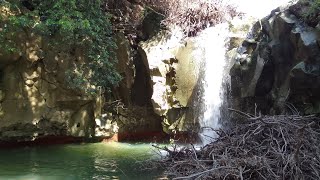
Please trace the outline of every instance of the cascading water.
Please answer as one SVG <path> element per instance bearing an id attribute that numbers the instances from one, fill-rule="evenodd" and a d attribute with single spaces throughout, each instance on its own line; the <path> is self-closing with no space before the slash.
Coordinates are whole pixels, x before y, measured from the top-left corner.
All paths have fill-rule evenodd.
<path id="1" fill-rule="evenodd" d="M 219 128 L 220 109 L 223 99 L 221 94 L 224 68 L 226 63 L 225 52 L 226 54 L 226 44 L 228 37 L 228 24 L 224 23 L 213 27 L 208 28 L 201 33 L 199 39 L 198 43 L 198 47 L 196 53 L 201 54 L 200 56 L 203 63 L 202 66 L 204 71 L 202 83 L 203 89 L 203 97 L 202 95 L 203 108 L 202 106 L 203 115 L 200 120 L 201 131 L 200 136 L 201 134 L 202 143 L 207 145 L 215 135 L 214 131 L 211 129 L 215 129 Z"/>
<path id="2" fill-rule="evenodd" d="M 226 56 L 228 41 L 230 35 L 228 23 L 224 23 L 206 29 L 201 33 L 199 38 L 197 41 L 197 48 L 194 53 L 195 56 L 202 60 L 202 66 L 201 70 L 203 71 L 202 92 L 201 91 L 202 97 L 202 115 L 200 115 L 200 126 L 201 128 L 200 135 L 203 145 L 210 143 L 216 135 L 214 129 L 220 128 L 219 120 L 221 117 L 221 106 L 223 103 L 223 80 L 228 74 L 224 73 L 228 60 Z M 257 19 L 259 19 L 267 15 L 276 7 L 277 7 L 292 0 L 271 0 L 267 1 L 263 0 L 245 0 L 241 1 L 235 0 L 230 0 L 225 3 L 239 8 L 237 10 Z"/>

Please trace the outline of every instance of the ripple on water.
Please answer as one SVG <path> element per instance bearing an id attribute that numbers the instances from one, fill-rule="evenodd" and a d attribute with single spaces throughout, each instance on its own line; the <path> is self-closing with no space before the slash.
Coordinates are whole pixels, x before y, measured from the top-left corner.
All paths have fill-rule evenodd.
<path id="1" fill-rule="evenodd" d="M 141 171 L 137 165 L 137 161 L 142 161 L 155 157 L 151 150 L 152 146 L 148 144 L 137 144 L 115 143 L 106 144 L 100 143 L 93 144 L 73 145 L 67 145 L 44 147 L 38 147 L 15 149 L 0 150 L 0 180 L 76 180 L 95 179 L 99 180 L 106 179 L 138 179 L 156 179 L 161 176 L 162 172 L 161 170 L 149 171 Z"/>

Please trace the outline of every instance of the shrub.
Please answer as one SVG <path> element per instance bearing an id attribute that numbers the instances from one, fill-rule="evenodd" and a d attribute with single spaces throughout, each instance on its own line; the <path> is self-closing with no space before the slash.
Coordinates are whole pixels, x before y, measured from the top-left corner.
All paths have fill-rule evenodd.
<path id="1" fill-rule="evenodd" d="M 68 84 L 72 89 L 83 89 L 89 93 L 94 93 L 97 86 L 101 86 L 107 89 L 116 84 L 120 81 L 120 76 L 117 72 L 115 66 L 116 60 L 114 50 L 116 47 L 112 36 L 112 30 L 108 15 L 101 9 L 102 1 L 98 0 L 44 0 L 29 0 L 15 1 L 17 0 L 5 1 L 0 1 L 1 6 L 5 6 L 15 13 L 7 18 L 5 25 L 0 32 L 0 38 L 1 42 L 7 42 L 0 44 L 0 48 L 4 48 L 10 51 L 17 50 L 18 45 L 7 37 L 20 29 L 28 29 L 44 38 L 51 40 L 50 46 L 56 47 L 62 44 L 67 47 L 83 47 L 85 56 L 88 62 L 74 67 L 66 72 Z"/>
<path id="2" fill-rule="evenodd" d="M 306 12 L 305 12 L 304 16 L 306 17 L 310 16 L 314 16 L 318 15 L 318 14 L 320 10 L 320 0 L 304 0 L 301 2 L 305 2 L 309 3 L 309 10 Z"/>
<path id="3" fill-rule="evenodd" d="M 206 0 L 174 0 L 176 1 L 168 0 L 164 0 L 158 1 L 146 0 L 150 5 L 161 12 L 165 14 L 166 18 L 161 22 L 168 27 L 177 26 L 184 30 L 184 33 L 188 36 L 195 36 L 200 31 L 204 29 L 226 21 L 229 17 L 233 17 L 240 14 L 236 12 L 235 8 L 225 4 L 220 0 L 214 0 L 210 1 Z"/>

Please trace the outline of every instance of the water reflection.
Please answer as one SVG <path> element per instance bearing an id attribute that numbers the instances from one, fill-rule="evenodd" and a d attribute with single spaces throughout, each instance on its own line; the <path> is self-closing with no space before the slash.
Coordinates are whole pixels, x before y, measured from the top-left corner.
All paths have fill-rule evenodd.
<path id="1" fill-rule="evenodd" d="M 95 179 L 100 180 L 107 179 L 114 180 L 119 179 L 123 180 L 146 179 L 156 179 L 161 176 L 162 172 L 157 170 L 153 171 L 139 171 L 137 167 L 136 161 L 142 161 L 153 157 L 151 149 L 151 145 L 145 144 L 134 145 L 126 144 L 87 144 L 83 145 L 71 145 L 47 147 L 26 148 L 10 150 L 0 150 L 0 180 L 68 180 Z"/>

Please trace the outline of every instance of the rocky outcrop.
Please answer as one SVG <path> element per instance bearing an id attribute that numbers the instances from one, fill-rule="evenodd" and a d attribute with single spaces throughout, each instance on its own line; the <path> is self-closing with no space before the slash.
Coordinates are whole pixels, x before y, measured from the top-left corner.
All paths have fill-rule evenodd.
<path id="1" fill-rule="evenodd" d="M 127 36 L 122 33 L 118 33 L 114 36 L 118 48 L 116 52 L 118 61 L 117 68 L 122 77 L 119 86 L 114 88 L 112 94 L 101 92 L 96 96 L 88 95 L 80 89 L 72 90 L 66 80 L 67 76 L 67 71 L 87 62 L 80 47 L 68 47 L 63 44 L 56 45 L 44 38 L 37 35 L 30 29 L 21 29 L 14 32 L 17 36 L 7 38 L 16 44 L 18 50 L 13 53 L 0 49 L 0 142 L 31 141 L 35 142 L 46 137 L 68 138 L 68 142 L 80 138 L 105 138 L 114 137 L 118 132 L 120 137 L 125 137 L 120 134 L 129 134 L 133 137 L 135 133 L 148 132 L 152 134 L 162 132 L 161 120 L 160 116 L 154 113 L 151 102 L 152 88 L 149 83 L 150 77 L 147 67 L 143 63 L 141 56 L 134 47 L 135 43 L 131 34 L 127 31 Z M 146 39 L 152 36 L 157 32 L 149 22 L 160 21 L 152 10 L 143 16 L 144 8 L 136 3 L 131 5 L 126 2 L 126 11 L 142 19 L 135 21 L 134 27 L 141 25 L 144 30 L 141 36 Z M 0 14 L 4 21 L 0 21 L 0 30 L 8 15 L 15 14 L 5 7 L 0 7 Z M 56 37 L 58 43 L 60 37 Z M 117 18 L 112 20 L 116 22 Z"/>
<path id="2" fill-rule="evenodd" d="M 154 134 L 162 134 L 161 117 L 153 111 L 151 100 L 152 92 L 151 85 L 149 84 L 150 76 L 147 68 L 142 61 L 141 56 L 131 43 L 128 37 L 124 35 L 125 34 L 120 32 L 115 35 L 117 47 L 118 47 L 116 52 L 118 61 L 117 66 L 118 72 L 122 75 L 122 80 L 119 85 L 113 91 L 112 96 L 107 96 L 104 108 L 104 117 L 98 117 L 98 121 L 106 121 L 108 127 L 117 126 L 117 131 L 105 131 L 107 134 L 118 133 L 118 140 L 139 140 L 152 139 Z M 141 136 L 141 134 L 145 134 L 144 139 L 142 137 L 136 138 L 136 136 Z"/>
<path id="3" fill-rule="evenodd" d="M 124 11 L 124 21 L 128 20 L 135 29 L 134 32 L 123 32 L 127 35 L 118 38 L 118 58 L 119 64 L 127 64 L 128 66 L 118 67 L 124 78 L 116 92 L 115 99 L 121 100 L 122 104 L 118 104 L 118 109 L 112 108 L 112 102 L 109 102 L 109 107 L 107 111 L 112 113 L 112 116 L 119 126 L 119 133 L 125 133 L 147 131 L 155 132 L 158 131 L 164 131 L 169 134 L 175 131 L 185 131 L 188 129 L 196 129 L 198 122 L 194 116 L 193 101 L 197 91 L 197 84 L 199 80 L 198 72 L 198 67 L 196 58 L 192 57 L 193 45 L 192 39 L 187 42 L 179 42 L 181 37 L 173 37 L 174 35 L 166 31 L 161 31 L 160 21 L 165 17 L 150 6 L 144 6 L 146 9 L 140 8 L 144 1 L 131 1 L 122 0 L 117 4 L 129 4 L 131 5 L 118 7 L 123 9 L 127 7 Z M 111 7 L 113 3 L 110 1 L 109 6 Z"/>
<path id="4" fill-rule="evenodd" d="M 234 57 L 234 64 L 230 72 L 231 78 L 232 105 L 236 108 L 244 111 L 254 113 L 255 109 L 265 114 L 277 114 L 290 113 L 311 114 L 320 112 L 319 106 L 320 98 L 319 94 L 320 90 L 320 63 L 319 59 L 320 55 L 319 43 L 319 28 L 309 26 L 298 17 L 296 15 L 304 12 L 297 12 L 297 6 L 302 6 L 303 4 L 299 3 L 289 8 L 279 8 L 273 11 L 271 14 L 255 24 L 251 34 L 249 34 L 248 38 L 244 41 Z"/>
<path id="5" fill-rule="evenodd" d="M 16 54 L 6 54 L 0 51 L 0 141 L 10 142 L 21 141 L 37 141 L 46 137 L 63 138 L 58 141 L 64 143 L 66 138 L 71 142 L 80 138 L 92 138 L 107 139 L 114 136 L 118 133 L 121 140 L 127 140 L 129 135 L 132 140 L 136 133 L 147 132 L 147 133 L 162 132 L 161 117 L 154 113 L 151 103 L 151 99 L 152 91 L 149 82 L 150 77 L 146 68 L 143 64 L 140 55 L 130 46 L 130 42 L 122 33 L 118 33 L 115 37 L 118 48 L 116 52 L 118 61 L 117 66 L 118 71 L 123 78 L 118 87 L 114 89 L 112 98 L 106 94 L 106 98 L 99 96 L 89 96 L 80 90 L 76 91 L 69 88 L 66 82 L 66 71 L 76 64 L 74 63 L 86 61 L 81 54 L 81 50 L 76 49 L 75 54 L 71 54 L 64 52 L 71 48 L 62 46 L 48 50 L 47 43 L 41 39 L 35 40 L 38 37 L 30 37 L 30 39 L 21 39 L 21 41 L 34 49 L 33 51 L 24 46 L 24 51 Z"/>
<path id="6" fill-rule="evenodd" d="M 66 82 L 67 70 L 85 60 L 80 48 L 66 47 L 62 44 L 58 46 L 53 46 L 46 40 L 34 34 L 31 29 L 19 30 L 16 32 L 15 39 L 8 39 L 8 42 L 13 41 L 19 46 L 17 51 L 13 53 L 0 49 L 0 142 L 33 141 L 47 137 L 68 137 L 68 142 L 72 141 L 72 137 L 77 138 L 86 138 L 95 136 L 95 124 L 94 117 L 97 116 L 99 106 L 96 102 L 96 97 L 88 96 L 83 92 L 70 89 Z M 11 13 L 1 7 L 0 12 L 5 17 L 6 13 Z M 5 24 L 5 21 L 0 22 Z"/>
<path id="7" fill-rule="evenodd" d="M 155 113 L 162 118 L 162 124 L 164 132 L 171 134 L 181 135 L 187 132 L 192 136 L 196 138 L 199 130 L 199 122 L 202 115 L 203 104 L 202 99 L 204 82 L 205 57 L 203 50 L 199 45 L 205 41 L 202 36 L 188 37 L 184 37 L 182 32 L 178 30 L 162 31 L 148 40 L 139 43 L 138 49 L 143 65 L 147 71 L 146 83 L 151 89 L 151 93 L 150 97 L 152 103 L 152 107 Z M 230 24 L 229 30 L 231 31 L 230 35 L 231 43 L 230 48 L 237 46 L 245 36 L 245 32 L 247 32 L 253 19 L 249 18 L 247 19 L 234 19 Z M 234 50 L 231 50 L 227 56 L 232 56 Z M 211 57 L 213 61 L 215 57 Z"/>
<path id="8" fill-rule="evenodd" d="M 194 115 L 194 102 L 197 95 L 199 77 L 199 69 L 201 61 L 195 57 L 193 53 L 194 45 L 194 39 L 191 38 L 184 42 L 180 42 L 178 35 L 163 31 L 147 41 L 140 43 L 139 51 L 142 56 L 143 64 L 147 69 L 150 76 L 149 84 L 152 88 L 152 94 L 151 99 L 153 108 L 156 113 L 163 118 L 163 123 L 162 121 L 163 128 L 166 133 L 170 133 L 178 131 L 197 130 L 197 119 Z"/>
<path id="9" fill-rule="evenodd" d="M 1 69 L 0 67 L 1 77 L 0 89 L 1 95 L 0 140 L 32 140 L 39 137 L 48 136 L 61 136 L 90 137 L 94 136 L 94 118 L 95 98 L 86 96 L 83 94 L 70 90 L 65 82 L 65 71 L 71 66 L 67 63 L 73 61 L 66 54 L 58 53 L 51 57 L 52 52 L 43 57 L 34 59 L 34 61 L 28 60 L 25 55 L 20 56 L 17 60 L 11 59 L 9 64 L 7 59 L 0 55 L 0 59 Z"/>

